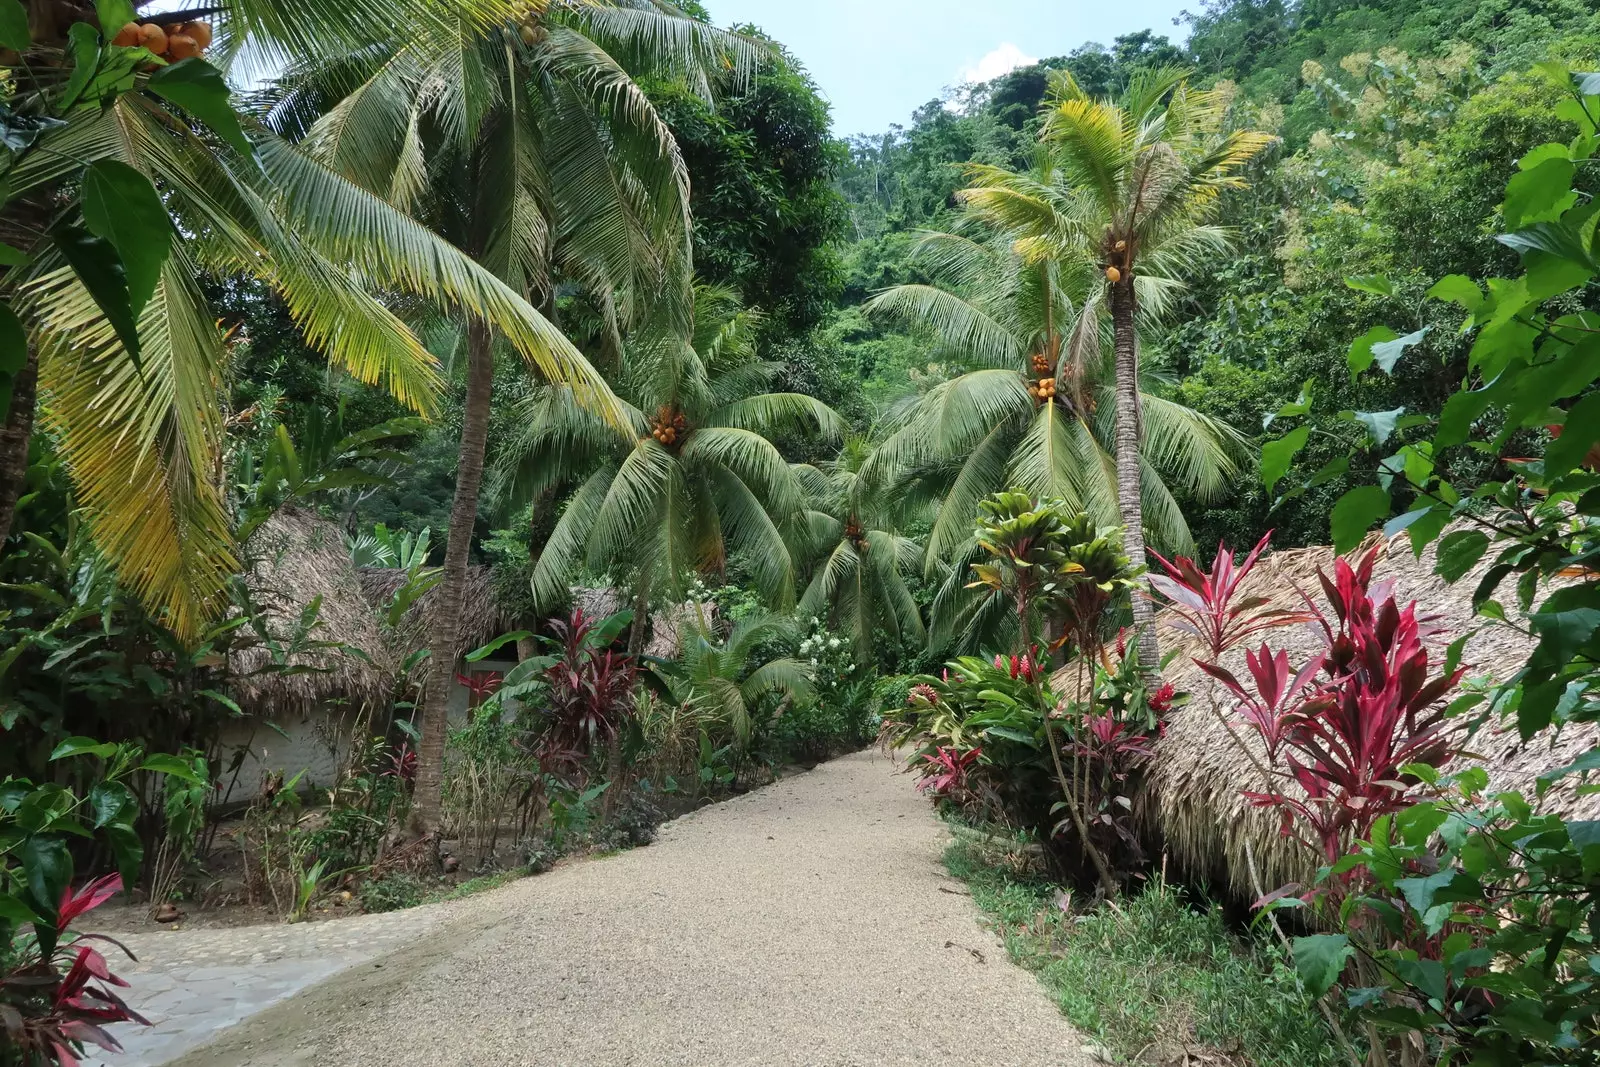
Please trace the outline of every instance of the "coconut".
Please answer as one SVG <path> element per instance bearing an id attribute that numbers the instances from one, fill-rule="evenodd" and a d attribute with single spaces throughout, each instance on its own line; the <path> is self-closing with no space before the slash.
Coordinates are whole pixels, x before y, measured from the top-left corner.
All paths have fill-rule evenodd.
<path id="1" fill-rule="evenodd" d="M 136 22 L 129 22 L 123 26 L 113 38 L 111 43 L 116 46 L 127 47 L 138 45 L 141 40 L 141 26 Z"/>
<path id="2" fill-rule="evenodd" d="M 168 37 L 168 56 L 175 61 L 195 57 L 200 54 L 200 46 L 194 38 L 184 34 L 178 34 Z"/>
<path id="3" fill-rule="evenodd" d="M 140 44 L 155 55 L 164 55 L 168 48 L 168 40 L 165 31 L 159 26 L 155 24 L 143 24 L 140 28 Z"/>
<path id="4" fill-rule="evenodd" d="M 1114 284 L 1120 282 L 1122 276 L 1120 270 L 1114 266 L 1107 266 L 1105 270 L 1105 275 L 1110 282 Z"/>
<path id="5" fill-rule="evenodd" d="M 201 21 L 191 21 L 184 24 L 181 31 L 184 35 L 192 37 L 201 50 L 209 47 L 213 39 L 213 32 L 209 23 Z"/>

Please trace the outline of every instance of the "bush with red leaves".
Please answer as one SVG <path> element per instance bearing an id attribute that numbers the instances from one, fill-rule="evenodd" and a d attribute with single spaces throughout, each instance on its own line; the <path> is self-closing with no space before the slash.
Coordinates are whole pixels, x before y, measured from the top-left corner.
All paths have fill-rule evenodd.
<path id="1" fill-rule="evenodd" d="M 0 1047 L 0 1063 L 77 1065 L 85 1045 L 95 1045 L 109 1052 L 121 1052 L 121 1045 L 105 1027 L 124 1022 L 150 1025 L 113 990 L 129 984 L 112 972 L 104 955 L 86 942 L 99 941 L 115 945 L 131 959 L 135 958 L 123 945 L 104 935 L 71 935 L 69 925 L 122 889 L 121 875 L 111 874 L 91 882 L 76 892 L 68 890 L 61 899 L 51 937 L 36 936 L 22 941 L 20 956 L 9 961 L 0 975 L 0 1032 L 6 1041 Z"/>

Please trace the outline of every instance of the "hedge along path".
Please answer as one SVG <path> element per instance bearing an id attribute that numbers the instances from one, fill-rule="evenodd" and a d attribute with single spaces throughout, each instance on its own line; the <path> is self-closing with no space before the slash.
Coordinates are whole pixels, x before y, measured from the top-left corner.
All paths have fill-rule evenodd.
<path id="1" fill-rule="evenodd" d="M 546 1067 L 794 1065 L 965 1065 L 1087 1067 L 1082 1040 L 1027 971 L 1013 965 L 940 859 L 949 835 L 895 764 L 873 751 L 850 756 L 668 824 L 655 845 L 558 869 L 461 902 L 465 907 L 406 947 L 297 994 L 173 1062 L 185 1067 L 266 1067 L 524 1064 Z"/>

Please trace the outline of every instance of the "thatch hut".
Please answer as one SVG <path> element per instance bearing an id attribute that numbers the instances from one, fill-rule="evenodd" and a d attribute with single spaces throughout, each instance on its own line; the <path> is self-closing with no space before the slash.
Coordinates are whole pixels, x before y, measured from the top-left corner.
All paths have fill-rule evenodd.
<path id="1" fill-rule="evenodd" d="M 1256 892 L 1249 861 L 1253 855 L 1261 886 L 1268 890 L 1295 881 L 1308 882 L 1319 861 L 1309 850 L 1280 834 L 1280 814 L 1249 805 L 1241 792 L 1262 789 L 1259 772 L 1220 723 L 1215 709 L 1232 712 L 1232 697 L 1196 665 L 1193 658 L 1206 654 L 1197 639 L 1174 628 L 1171 612 L 1158 612 L 1156 623 L 1163 653 L 1176 652 L 1163 678 L 1193 699 L 1174 711 L 1148 765 L 1137 816 L 1148 834 L 1162 843 L 1169 858 L 1191 876 L 1224 886 L 1248 900 Z M 1416 601 L 1421 612 L 1437 616 L 1446 630 L 1438 648 L 1479 626 L 1470 599 L 1490 559 L 1453 585 L 1434 575 L 1436 541 L 1417 559 L 1404 535 L 1390 542 L 1374 541 L 1382 554 L 1374 580 L 1391 580 L 1398 602 Z M 1554 743 L 1545 735 L 1523 745 L 1514 727 L 1491 724 L 1479 732 L 1471 746 L 1490 776 L 1491 789 L 1516 788 L 1532 796 L 1535 779 L 1545 770 L 1565 764 L 1600 740 L 1600 726 L 1569 727 Z M 1247 580 L 1244 594 L 1267 596 L 1288 607 L 1300 604 L 1298 589 L 1325 605 L 1316 571 L 1331 569 L 1335 556 L 1329 547 L 1313 547 L 1272 553 L 1264 558 Z M 1505 626 L 1490 626 L 1476 631 L 1466 644 L 1467 677 L 1502 677 L 1520 668 L 1531 650 L 1530 640 Z M 1293 625 L 1260 635 L 1253 642 L 1285 650 L 1296 667 L 1323 648 L 1320 629 Z M 1599 818 L 1600 796 L 1577 798 L 1570 791 L 1550 797 L 1560 809 Z M 1265 753 L 1254 733 L 1241 725 L 1234 732 L 1264 763 Z M 1244 678 L 1242 650 L 1234 650 L 1223 664 Z"/>
<path id="2" fill-rule="evenodd" d="M 461 621 L 456 650 L 457 658 L 516 627 L 515 620 L 500 606 L 494 593 L 489 567 L 470 565 L 462 597 Z M 401 658 L 430 645 L 430 609 L 437 597 L 438 587 L 434 586 L 417 599 L 402 616 L 389 639 Z M 385 614 L 395 595 L 407 582 L 407 572 L 399 568 L 360 568 L 358 572 L 359 586 L 375 619 Z"/>
<path id="3" fill-rule="evenodd" d="M 267 520 L 246 543 L 246 581 L 259 612 L 259 625 L 248 625 L 239 632 L 246 644 L 230 655 L 231 694 L 250 716 L 227 729 L 221 739 L 225 764 L 237 753 L 242 755 L 236 798 L 252 794 L 263 772 L 282 769 L 292 773 L 304 769 L 310 782 L 328 782 L 336 773 L 357 720 L 387 712 L 393 696 L 397 660 L 390 642 L 368 602 L 337 525 L 309 511 L 289 505 Z M 298 643 L 308 605 L 318 604 L 314 624 Z"/>

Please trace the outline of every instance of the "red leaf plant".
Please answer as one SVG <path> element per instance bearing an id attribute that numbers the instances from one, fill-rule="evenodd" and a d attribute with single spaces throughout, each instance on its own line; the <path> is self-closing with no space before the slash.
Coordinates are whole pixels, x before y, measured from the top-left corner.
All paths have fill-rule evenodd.
<path id="1" fill-rule="evenodd" d="M 1205 642 L 1213 660 L 1257 633 L 1296 622 L 1309 621 L 1311 614 L 1293 609 L 1269 607 L 1270 599 L 1263 596 L 1240 596 L 1241 587 L 1270 542 L 1270 530 L 1240 563 L 1221 542 L 1209 572 L 1201 570 L 1194 560 L 1181 555 L 1171 562 L 1154 551 L 1150 552 L 1167 574 L 1149 574 L 1149 585 L 1173 602 L 1169 609 L 1178 619 L 1172 624 L 1181 631 L 1192 633 Z"/>
<path id="2" fill-rule="evenodd" d="M 1072 746 L 1088 759 L 1115 766 L 1125 757 L 1149 757 L 1152 753 L 1149 745 L 1155 741 L 1158 735 L 1152 735 L 1135 728 L 1135 724 L 1120 720 L 1111 712 L 1089 716 L 1085 724 L 1087 729 L 1082 740 Z"/>
<path id="3" fill-rule="evenodd" d="M 976 747 L 963 752 L 949 746 L 940 746 L 932 753 L 924 754 L 921 776 L 916 784 L 917 790 L 941 797 L 951 797 L 964 791 L 969 770 L 981 754 L 982 748 Z"/>
<path id="4" fill-rule="evenodd" d="M 1418 782 L 1402 770 L 1408 764 L 1442 765 L 1454 755 L 1445 717 L 1445 700 L 1465 672 L 1463 667 L 1438 674 L 1424 641 L 1439 631 L 1432 616 L 1417 616 L 1415 602 L 1401 607 L 1393 596 L 1393 583 L 1372 581 L 1379 550 L 1374 547 L 1354 564 L 1338 559 L 1331 573 L 1317 572 L 1332 614 L 1304 595 L 1305 612 L 1261 611 L 1260 598 L 1226 599 L 1218 591 L 1239 589 L 1237 580 L 1218 583 L 1197 571 L 1169 567 L 1183 591 L 1192 630 L 1214 641 L 1218 656 L 1243 637 L 1295 615 L 1316 624 L 1327 649 L 1296 671 L 1285 652 L 1265 646 L 1245 656 L 1251 687 L 1215 662 L 1195 662 L 1238 699 L 1237 713 L 1260 735 L 1279 776 L 1297 782 L 1305 797 L 1274 790 L 1245 794 L 1254 804 L 1283 811 L 1283 833 L 1316 848 L 1330 865 L 1344 855 L 1354 841 L 1368 836 L 1376 819 L 1411 805 Z M 1221 548 L 1218 561 L 1232 558 Z"/>
<path id="5" fill-rule="evenodd" d="M 543 740 L 546 751 L 589 754 L 615 739 L 625 716 L 631 708 L 638 667 L 634 657 L 598 647 L 591 638 L 596 624 L 576 609 L 568 620 L 557 620 L 550 624 L 559 648 L 556 661 L 546 669 Z"/>
<path id="6" fill-rule="evenodd" d="M 35 940 L 0 976 L 0 1038 L 22 1052 L 22 1062 L 77 1066 L 85 1044 L 94 1044 L 109 1052 L 121 1052 L 120 1044 L 105 1027 L 126 1021 L 148 1026 L 150 1022 L 132 1009 L 111 989 L 129 984 L 112 972 L 103 954 L 83 942 L 92 938 L 114 944 L 131 958 L 135 958 L 123 945 L 99 934 L 68 938 L 69 924 L 122 890 L 121 875 L 112 874 L 91 882 L 76 892 L 64 891 L 56 923 L 57 945 L 45 956 Z"/>

